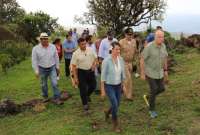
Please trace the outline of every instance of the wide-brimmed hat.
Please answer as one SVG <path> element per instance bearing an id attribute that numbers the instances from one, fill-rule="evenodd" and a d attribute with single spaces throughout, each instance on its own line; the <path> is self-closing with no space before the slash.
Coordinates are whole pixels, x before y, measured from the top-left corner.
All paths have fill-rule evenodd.
<path id="1" fill-rule="evenodd" d="M 41 33 L 39 38 L 42 39 L 48 39 L 49 37 L 47 33 L 43 32 L 44 33 Z"/>

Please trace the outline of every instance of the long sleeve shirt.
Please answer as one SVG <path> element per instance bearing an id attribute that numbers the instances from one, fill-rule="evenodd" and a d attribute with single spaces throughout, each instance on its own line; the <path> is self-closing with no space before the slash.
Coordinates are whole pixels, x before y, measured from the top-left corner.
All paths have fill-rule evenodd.
<path id="1" fill-rule="evenodd" d="M 109 51 L 111 47 L 111 43 L 115 41 L 117 41 L 117 39 L 113 38 L 113 40 L 111 41 L 108 40 L 108 38 L 105 38 L 101 41 L 99 49 L 98 56 L 104 59 L 109 55 Z"/>
<path id="2" fill-rule="evenodd" d="M 102 67 L 101 77 L 101 81 L 106 83 L 107 84 L 116 85 L 123 82 L 125 79 L 125 69 L 124 62 L 122 57 L 119 57 L 119 63 L 118 61 L 120 68 L 120 70 L 116 70 L 116 66 L 115 68 L 116 65 L 114 65 L 111 55 L 110 55 L 105 59 L 103 60 Z"/>
<path id="3" fill-rule="evenodd" d="M 40 43 L 39 45 L 36 45 L 32 50 L 32 66 L 35 72 L 35 73 L 39 73 L 39 69 L 38 68 L 39 66 L 44 68 L 48 68 L 54 65 L 56 65 L 56 68 L 59 69 L 59 59 L 56 48 L 53 44 L 49 44 L 47 48 L 43 47 Z"/>

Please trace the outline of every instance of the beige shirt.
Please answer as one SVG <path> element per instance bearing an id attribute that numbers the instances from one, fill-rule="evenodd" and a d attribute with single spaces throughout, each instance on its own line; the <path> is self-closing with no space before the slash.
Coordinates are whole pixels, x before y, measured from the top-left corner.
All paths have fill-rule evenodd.
<path id="1" fill-rule="evenodd" d="M 97 56 L 91 48 L 87 47 L 86 48 L 85 52 L 84 50 L 83 52 L 80 48 L 75 51 L 72 56 L 71 63 L 72 64 L 77 66 L 77 68 L 85 70 L 87 70 L 91 69 L 91 67 L 94 61 L 96 60 Z"/>
<path id="2" fill-rule="evenodd" d="M 136 42 L 133 38 L 131 41 L 127 41 L 124 37 L 124 39 L 122 39 L 119 41 L 120 45 L 121 55 L 125 62 L 133 62 L 136 50 Z"/>

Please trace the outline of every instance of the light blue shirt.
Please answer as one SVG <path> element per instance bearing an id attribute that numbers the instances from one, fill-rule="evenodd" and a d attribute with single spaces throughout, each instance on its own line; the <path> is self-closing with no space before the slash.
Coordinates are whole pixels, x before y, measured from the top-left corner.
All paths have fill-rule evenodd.
<path id="1" fill-rule="evenodd" d="M 111 43 L 115 41 L 117 41 L 117 39 L 113 38 L 113 40 L 111 41 L 108 40 L 108 38 L 104 38 L 101 42 L 100 44 L 98 56 L 104 59 L 109 55 L 109 51 L 111 47 Z"/>
<path id="2" fill-rule="evenodd" d="M 54 65 L 56 65 L 56 68 L 59 69 L 59 59 L 55 45 L 51 44 L 46 48 L 44 47 L 40 44 L 38 45 L 36 45 L 32 50 L 32 66 L 35 72 L 38 73 L 39 73 L 38 67 L 40 66 L 44 68 L 49 68 L 53 66 Z"/>
<path id="3" fill-rule="evenodd" d="M 72 33 L 72 37 L 74 41 L 76 44 L 77 45 L 78 44 L 77 40 L 78 42 L 78 34 L 74 32 Z"/>
<path id="4" fill-rule="evenodd" d="M 118 75 L 115 70 L 115 66 L 112 59 L 111 55 L 108 56 L 108 57 L 103 60 L 102 67 L 101 77 L 101 81 L 105 82 L 107 84 L 114 85 L 118 85 L 116 84 L 122 83 L 123 80 L 125 80 L 125 69 L 124 62 L 122 57 L 119 57 L 119 61 L 121 68 L 120 75 L 121 73 L 120 77 L 121 75 L 120 79 L 120 83 L 116 78 L 118 78 L 117 75 Z"/>
<path id="5" fill-rule="evenodd" d="M 69 41 L 65 39 L 65 41 L 63 43 L 63 49 L 75 49 L 76 48 L 76 44 L 73 40 L 69 42 Z M 64 55 L 65 59 L 71 59 L 72 57 L 73 52 L 65 52 L 64 50 Z"/>

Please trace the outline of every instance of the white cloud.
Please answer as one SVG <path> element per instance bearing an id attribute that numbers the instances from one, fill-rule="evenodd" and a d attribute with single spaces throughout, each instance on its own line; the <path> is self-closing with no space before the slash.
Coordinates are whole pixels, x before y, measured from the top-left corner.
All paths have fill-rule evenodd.
<path id="1" fill-rule="evenodd" d="M 89 0 L 17 0 L 22 7 L 28 12 L 33 11 L 33 12 L 41 10 L 49 14 L 54 17 L 58 17 L 58 23 L 59 23 L 64 26 L 69 27 L 79 27 L 73 22 L 75 14 L 76 15 L 81 15 L 84 13 L 83 12 L 87 11 L 87 1 Z M 195 19 L 199 20 L 200 18 L 200 7 L 199 9 L 200 4 L 200 0 L 166 0 L 168 4 L 167 11 L 165 17 L 165 21 L 163 22 L 167 21 L 169 23 L 164 23 L 164 28 L 169 28 L 170 24 L 176 27 L 180 25 L 184 25 L 179 22 L 179 24 L 174 23 L 181 18 L 178 18 L 183 15 L 182 20 L 187 22 L 188 20 L 188 16 L 196 15 L 195 16 L 197 17 Z M 175 17 L 173 19 L 169 20 L 171 17 Z M 197 27 L 193 30 L 197 31 Z M 182 29 L 183 28 L 179 29 L 182 30 Z M 84 26 L 87 27 L 89 26 Z"/>
<path id="2" fill-rule="evenodd" d="M 169 0 L 167 1 L 168 5 L 167 10 L 167 14 L 192 14 L 194 15 L 199 14 L 200 16 L 200 7 L 199 9 L 200 1 L 198 0 Z"/>
<path id="3" fill-rule="evenodd" d="M 73 24 L 74 16 L 77 15 L 82 15 L 83 13 L 83 12 L 87 11 L 87 0 L 17 0 L 17 1 L 21 7 L 25 9 L 28 12 L 33 12 L 40 11 L 40 10 L 45 12 L 46 13 L 50 14 L 52 17 L 59 18 L 58 22 L 63 25 L 66 26 L 72 26 Z"/>

